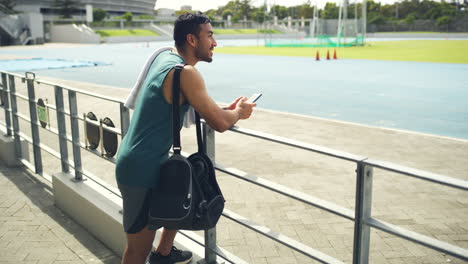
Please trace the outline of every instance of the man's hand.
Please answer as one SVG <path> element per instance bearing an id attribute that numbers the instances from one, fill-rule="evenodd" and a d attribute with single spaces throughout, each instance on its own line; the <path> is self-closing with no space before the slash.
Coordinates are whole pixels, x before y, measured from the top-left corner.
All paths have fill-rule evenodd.
<path id="1" fill-rule="evenodd" d="M 237 102 L 237 103 L 234 110 L 236 110 L 237 111 L 239 115 L 239 119 L 248 119 L 251 115 L 253 111 L 253 107 L 257 106 L 256 105 L 255 103 L 249 103 L 247 102 L 248 98 L 244 97 L 241 97 L 238 101 L 236 98 Z"/>
<path id="2" fill-rule="evenodd" d="M 235 109 L 237 104 L 239 101 L 240 100 L 243 98 L 246 98 L 244 97 L 239 97 L 237 98 L 228 106 L 223 109 L 228 110 L 233 110 Z"/>

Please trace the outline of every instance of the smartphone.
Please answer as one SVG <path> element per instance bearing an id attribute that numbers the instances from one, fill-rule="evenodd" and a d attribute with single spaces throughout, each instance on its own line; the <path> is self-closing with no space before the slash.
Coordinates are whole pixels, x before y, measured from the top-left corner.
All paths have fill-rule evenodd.
<path id="1" fill-rule="evenodd" d="M 263 95 L 260 93 L 256 93 L 254 94 L 250 97 L 249 98 L 247 101 L 249 103 L 254 103 Z"/>

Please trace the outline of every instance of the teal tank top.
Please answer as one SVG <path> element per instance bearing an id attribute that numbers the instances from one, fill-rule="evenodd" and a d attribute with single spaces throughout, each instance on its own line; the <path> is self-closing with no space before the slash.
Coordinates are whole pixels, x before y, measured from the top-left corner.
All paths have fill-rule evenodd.
<path id="1" fill-rule="evenodd" d="M 120 145 L 116 161 L 116 179 L 117 183 L 132 186 L 153 188 L 159 176 L 159 171 L 161 163 L 168 159 L 168 153 L 172 145 L 173 140 L 172 131 L 171 104 L 168 104 L 163 95 L 162 88 L 163 83 L 167 75 L 176 64 L 185 64 L 185 60 L 177 54 L 170 51 L 166 51 L 158 55 L 156 59 L 151 66 L 137 99 L 135 109 L 127 132 Z M 184 103 L 179 110 L 180 119 L 179 130 L 182 126 L 184 116 L 188 109 L 189 103 Z"/>

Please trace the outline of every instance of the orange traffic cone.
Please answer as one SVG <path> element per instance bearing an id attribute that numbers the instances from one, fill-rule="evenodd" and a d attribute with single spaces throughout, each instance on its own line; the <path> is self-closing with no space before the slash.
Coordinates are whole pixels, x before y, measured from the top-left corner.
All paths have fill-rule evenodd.
<path id="1" fill-rule="evenodd" d="M 328 49 L 327 52 L 326 59 L 329 60 L 330 60 L 330 54 Z"/>
<path id="2" fill-rule="evenodd" d="M 336 60 L 337 58 L 336 49 L 334 49 L 334 53 L 333 58 L 334 59 Z"/>
<path id="3" fill-rule="evenodd" d="M 316 61 L 319 61 L 320 60 L 320 56 L 318 50 L 316 53 Z"/>

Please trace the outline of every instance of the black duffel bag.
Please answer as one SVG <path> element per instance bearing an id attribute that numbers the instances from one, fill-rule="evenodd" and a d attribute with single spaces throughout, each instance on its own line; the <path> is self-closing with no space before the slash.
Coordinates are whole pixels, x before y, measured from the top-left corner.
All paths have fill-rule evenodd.
<path id="1" fill-rule="evenodd" d="M 198 151 L 187 158 L 181 155 L 179 106 L 180 84 L 180 72 L 183 68 L 183 65 L 176 65 L 174 73 L 172 95 L 173 151 L 173 155 L 161 165 L 159 180 L 153 189 L 151 195 L 151 203 L 149 213 L 149 228 L 162 226 L 171 230 L 206 230 L 214 227 L 218 221 L 224 208 L 225 201 L 218 184 L 216 180 L 214 167 L 212 161 L 204 152 L 201 132 L 200 117 L 196 112 L 196 120 Z"/>

